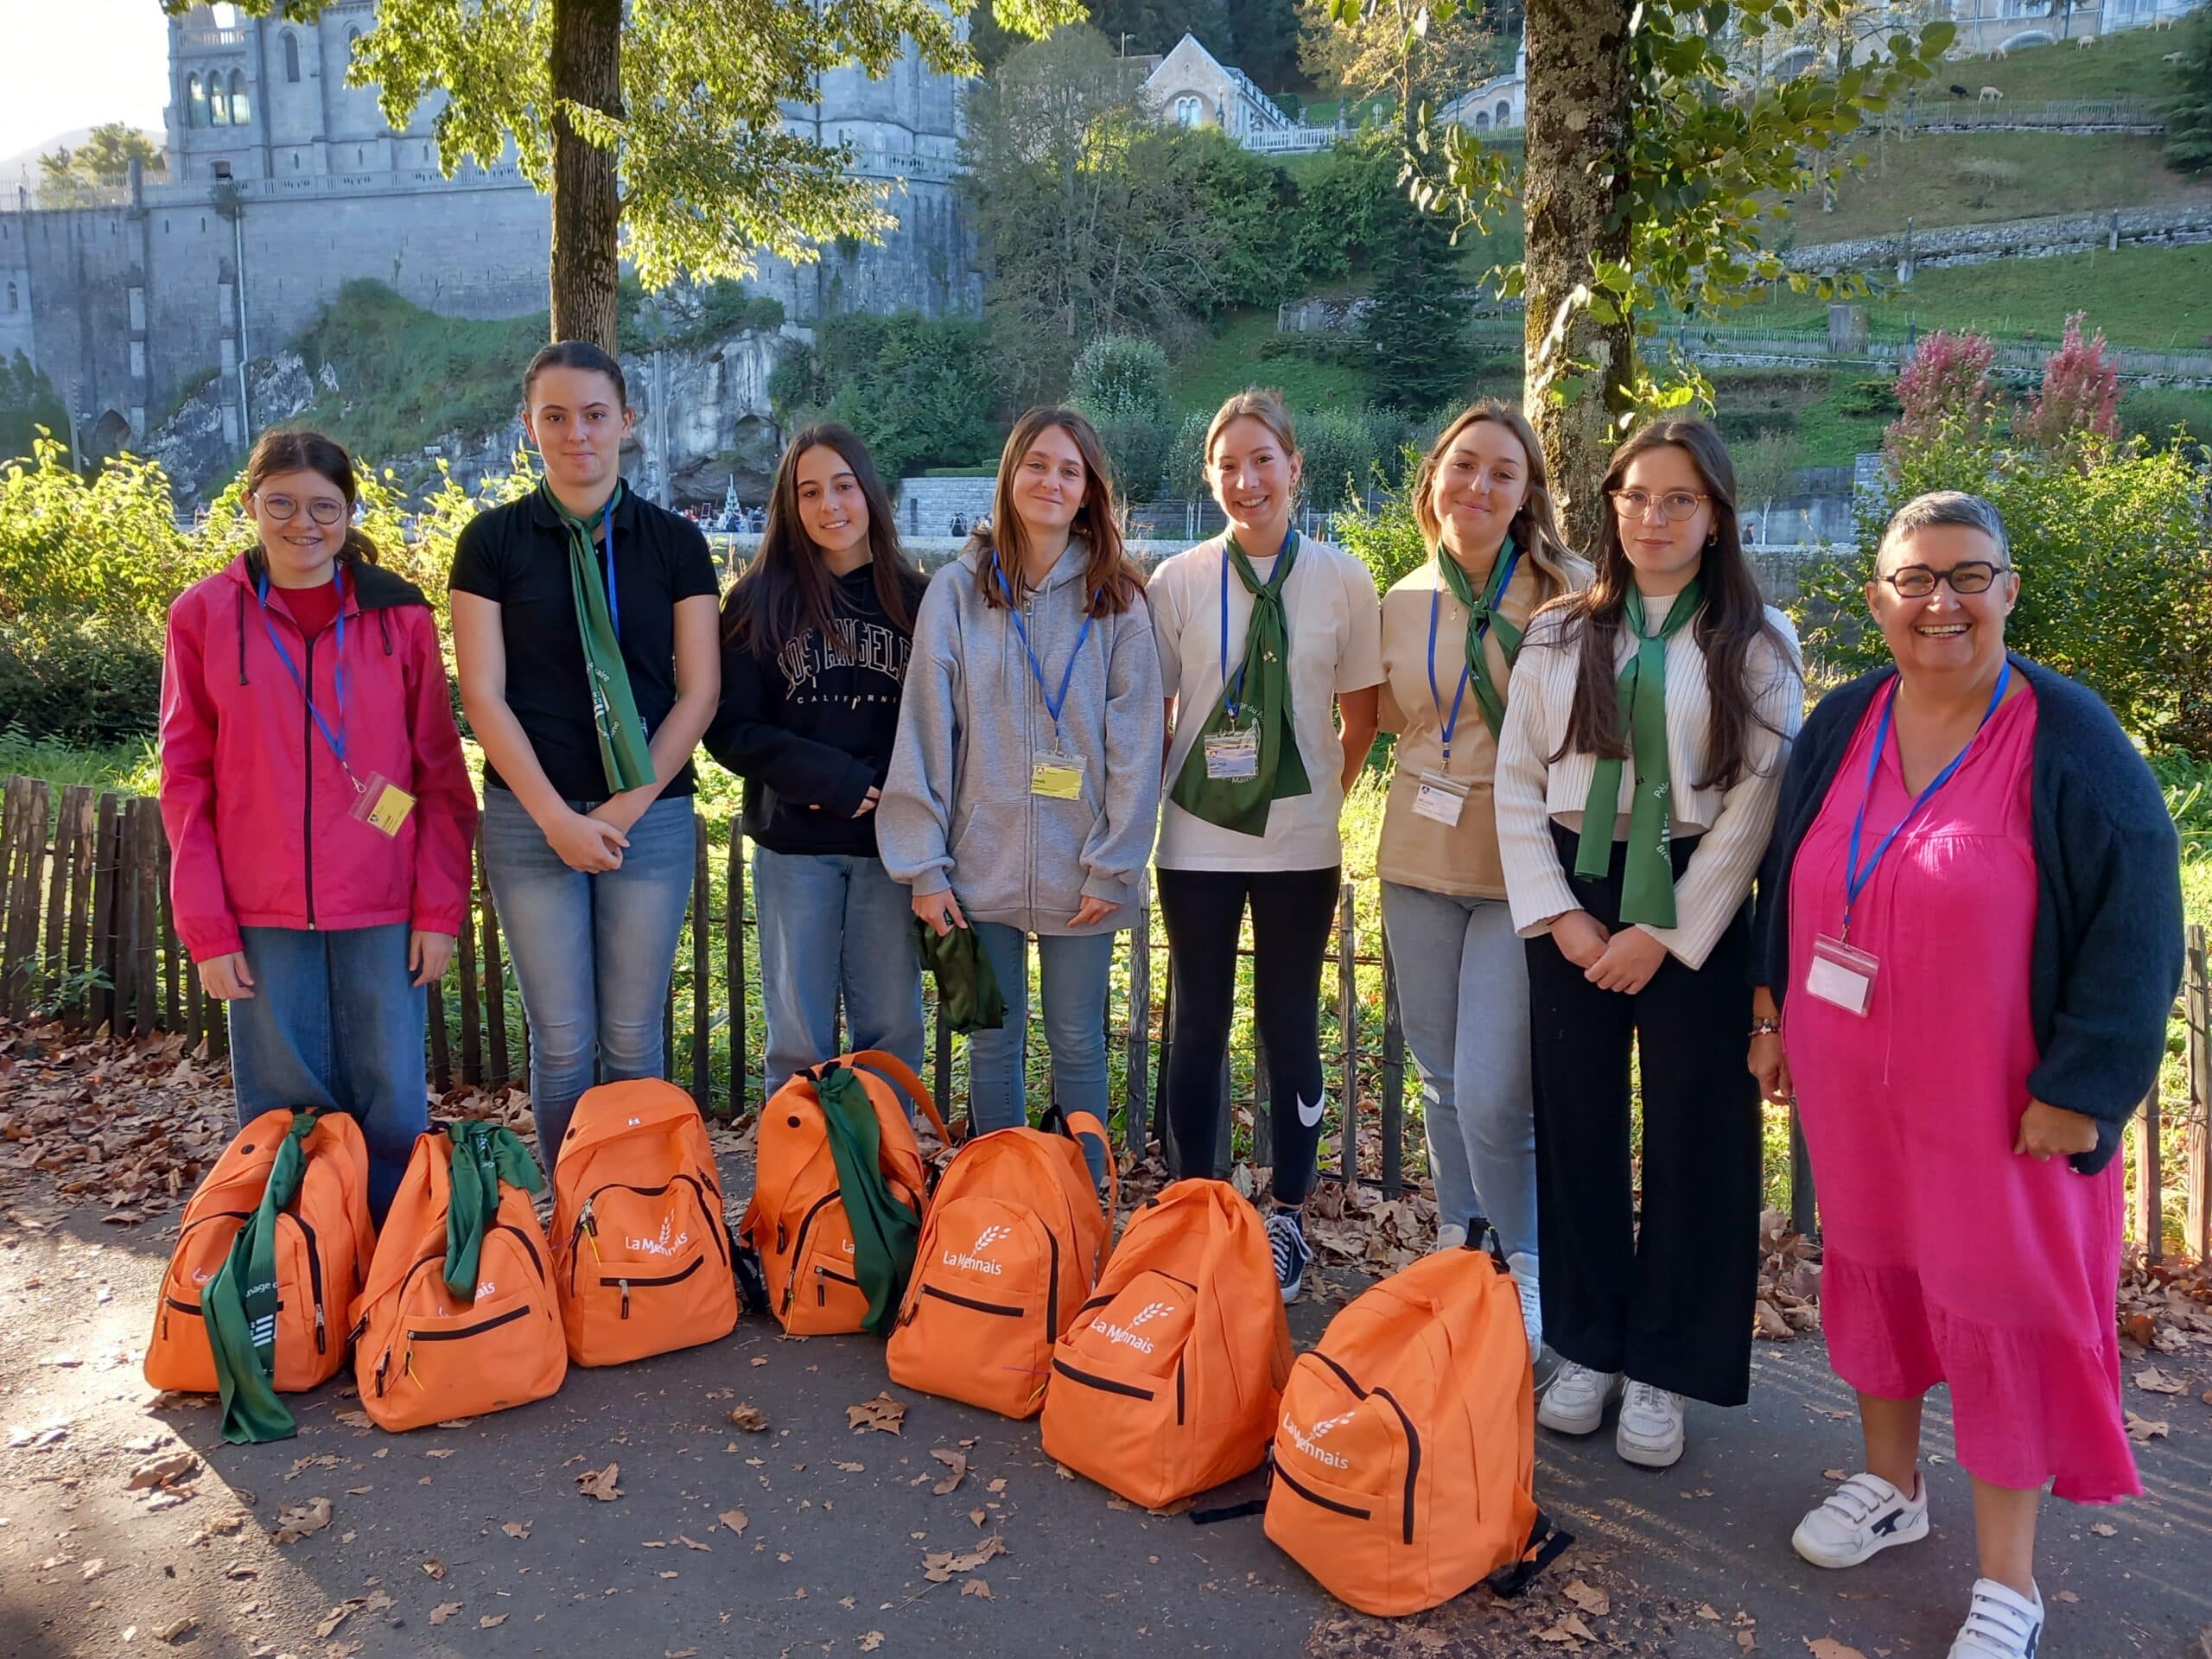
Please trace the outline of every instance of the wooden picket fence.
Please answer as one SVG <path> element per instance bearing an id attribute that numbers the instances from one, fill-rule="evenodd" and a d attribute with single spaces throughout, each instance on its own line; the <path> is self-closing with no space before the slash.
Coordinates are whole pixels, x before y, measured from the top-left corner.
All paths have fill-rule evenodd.
<path id="1" fill-rule="evenodd" d="M 20 1019 L 46 1010 L 73 1028 L 137 1039 L 169 1032 L 214 1058 L 227 1052 L 222 1007 L 202 995 L 170 917 L 168 846 L 155 799 L 65 785 L 56 804 L 45 780 L 9 777 L 0 814 L 0 1014 Z M 1332 1179 L 1347 1171 L 1394 1198 L 1403 1192 L 1408 1064 L 1394 966 L 1382 936 L 1363 941 L 1357 880 L 1343 885 L 1331 950 L 1342 1079 Z M 711 842 L 700 818 L 692 892 L 679 958 L 689 950 L 688 988 L 681 1007 L 673 978 L 664 1021 L 669 1065 L 688 1051 L 687 1087 L 703 1112 L 730 1117 L 765 1097 L 762 1061 L 750 1055 L 745 1003 L 748 950 L 743 841 L 729 838 L 721 907 L 715 906 Z M 2180 1122 L 2168 1122 L 2155 1089 L 2129 1128 L 2133 1187 L 2128 1230 L 2153 1261 L 2164 1252 L 2161 1218 L 2167 1186 L 2177 1179 L 2186 1193 L 2185 1249 L 2202 1261 L 2212 1255 L 2212 994 L 2204 927 L 2190 927 L 2182 1006 L 2187 1031 L 2187 1106 Z M 474 913 L 443 984 L 428 988 L 428 1075 L 436 1089 L 527 1084 L 527 1029 L 505 969 L 495 906 L 479 861 Z M 1109 1042 L 1124 1055 L 1124 1143 L 1135 1157 L 1157 1139 L 1173 1168 L 1180 1166 L 1166 1120 L 1163 1080 L 1172 1052 L 1172 1001 L 1164 938 L 1147 910 L 1116 947 L 1128 953 L 1120 1020 L 1107 1010 Z M 1383 1012 L 1375 1104 L 1381 1150 L 1370 1173 L 1358 1157 L 1363 1069 L 1359 971 L 1381 969 Z M 1803 1141 L 1792 1122 L 1789 1208 L 1800 1230 L 1816 1230 L 1814 1187 Z M 1254 1065 L 1254 1093 L 1238 1101 L 1224 1087 L 1224 1111 L 1249 1111 L 1255 1147 L 1268 1145 L 1270 1109 L 1264 1064 Z M 931 1084 L 940 1102 L 954 1098 L 953 1036 L 939 1012 L 935 1022 Z M 724 1082 L 715 1084 L 714 1033 L 725 1028 L 729 1058 Z M 1215 1173 L 1225 1174 L 1230 1136 L 1224 1127 Z M 721 950 L 721 1007 L 712 970 Z"/>

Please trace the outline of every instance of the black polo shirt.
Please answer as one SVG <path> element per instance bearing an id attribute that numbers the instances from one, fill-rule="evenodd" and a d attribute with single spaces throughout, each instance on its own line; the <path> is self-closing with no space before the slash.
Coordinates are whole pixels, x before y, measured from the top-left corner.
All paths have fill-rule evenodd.
<path id="1" fill-rule="evenodd" d="M 505 697 L 550 782 L 563 798 L 599 803 L 609 795 L 599 749 L 569 569 L 567 532 L 539 492 L 478 515 L 459 535 L 449 586 L 500 605 L 506 664 Z M 650 739 L 677 700 L 672 613 L 678 600 L 718 594 L 717 575 L 704 536 L 691 522 L 641 499 L 626 488 L 613 516 L 614 594 L 619 603 L 619 637 L 638 711 Z M 694 791 L 694 768 L 689 760 L 660 794 L 686 797 Z M 484 779 L 488 787 L 507 787 L 487 763 Z"/>

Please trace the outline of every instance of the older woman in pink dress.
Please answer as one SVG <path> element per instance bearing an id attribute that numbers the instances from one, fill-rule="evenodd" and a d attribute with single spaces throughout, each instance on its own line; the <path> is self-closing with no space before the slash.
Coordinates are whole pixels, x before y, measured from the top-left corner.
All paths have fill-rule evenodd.
<path id="1" fill-rule="evenodd" d="M 2123 1426 L 2114 1319 L 2123 1198 L 2119 1133 L 2156 1077 L 2182 959 L 2177 842 L 2155 780 L 2095 694 L 2005 651 L 2005 625 L 2020 589 L 1997 512 L 1980 498 L 1944 492 L 1908 502 L 1886 529 L 1866 597 L 1896 664 L 1829 693 L 1808 720 L 1791 758 L 1758 895 L 1762 964 L 1749 1063 L 1770 1099 L 1797 1099 L 1820 1197 L 1824 1248 L 1823 1314 L 1834 1367 L 1858 1391 L 1866 1463 L 1803 1518 L 1791 1542 L 1808 1562 L 1840 1569 L 1928 1534 L 1928 1497 L 1918 1465 L 1923 1396 L 1939 1382 L 1949 1385 L 1958 1459 L 1972 1477 L 1980 1570 L 1951 1659 L 2029 1659 L 2044 1621 L 2032 1562 L 2042 1489 L 2081 1503 L 2113 1502 L 2141 1490 Z"/>

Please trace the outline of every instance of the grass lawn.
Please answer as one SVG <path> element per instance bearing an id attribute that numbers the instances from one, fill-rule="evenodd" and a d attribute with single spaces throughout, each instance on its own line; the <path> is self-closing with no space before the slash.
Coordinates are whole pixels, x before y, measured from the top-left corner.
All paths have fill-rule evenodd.
<path id="1" fill-rule="evenodd" d="M 1866 160 L 1866 172 L 1838 182 L 1836 211 L 1823 214 L 1817 194 L 1796 201 L 1791 211 L 1794 240 L 1802 244 L 1849 240 L 1901 232 L 1910 214 L 1919 230 L 2051 214 L 2212 202 L 2212 180 L 2193 181 L 2164 167 L 2163 138 L 2128 135 L 1998 131 L 1916 135 L 1908 139 L 1862 137 L 1853 150 Z"/>
<path id="2" fill-rule="evenodd" d="M 1348 363 L 1322 362 L 1289 354 L 1263 355 L 1263 349 L 1278 339 L 1273 309 L 1256 308 L 1235 314 L 1224 329 L 1174 363 L 1169 390 L 1171 407 L 1179 413 L 1212 410 L 1231 393 L 1255 384 L 1281 388 L 1294 411 L 1325 407 L 1350 407 L 1369 400 L 1368 374 Z"/>
<path id="3" fill-rule="evenodd" d="M 1971 57 L 1938 66 L 1938 92 L 1954 79 L 1976 92 L 1983 86 L 1996 86 L 2012 101 L 2159 97 L 2177 89 L 2175 67 L 2160 60 L 2181 44 L 2181 30 L 2158 31 L 2145 28 L 2123 31 L 2082 48 L 2076 39 L 2012 52 L 2005 60 Z M 2096 18 L 2089 15 L 2075 17 L 2072 27 L 2075 35 L 2097 32 Z M 2056 18 L 2032 19 L 2020 18 L 2019 28 L 2061 26 Z"/>
<path id="4" fill-rule="evenodd" d="M 2012 257 L 1979 264 L 1921 270 L 1909 287 L 1885 284 L 1868 302 L 1871 326 L 1878 339 L 1904 339 L 1909 322 L 1920 331 L 1973 327 L 2009 340 L 2026 334 L 2056 344 L 2069 313 L 2084 310 L 2092 330 L 2101 328 L 2113 344 L 2151 350 L 2201 350 L 2212 329 L 2212 244 L 2173 247 L 2125 247 L 2116 251 L 2035 258 Z M 1788 296 L 1729 314 L 1732 326 L 1791 333 L 1825 334 L 1827 304 L 1810 296 Z"/>

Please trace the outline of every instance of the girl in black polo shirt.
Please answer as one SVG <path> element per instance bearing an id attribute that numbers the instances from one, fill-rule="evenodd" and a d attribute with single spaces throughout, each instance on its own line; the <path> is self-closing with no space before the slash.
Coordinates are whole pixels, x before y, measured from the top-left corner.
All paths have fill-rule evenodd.
<path id="1" fill-rule="evenodd" d="M 464 710 L 485 753 L 484 864 L 531 1022 L 531 1084 L 542 1158 L 553 1162 L 577 1097 L 595 1081 L 662 1075 L 664 1003 L 690 885 L 695 849 L 691 753 L 715 711 L 720 687 L 715 570 L 697 527 L 635 496 L 622 484 L 617 461 L 632 421 L 620 365 L 595 345 L 566 340 L 541 350 L 524 373 L 524 427 L 541 454 L 545 478 L 530 496 L 481 514 L 461 533 L 451 578 L 453 625 Z"/>

